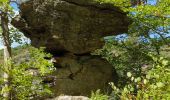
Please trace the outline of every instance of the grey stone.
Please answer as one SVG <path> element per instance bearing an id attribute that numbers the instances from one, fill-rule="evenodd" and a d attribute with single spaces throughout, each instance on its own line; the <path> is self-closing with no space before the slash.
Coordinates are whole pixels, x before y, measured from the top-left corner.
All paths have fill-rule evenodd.
<path id="1" fill-rule="evenodd" d="M 55 72 L 52 74 L 56 77 L 55 81 L 56 85 L 52 87 L 54 95 L 71 95 L 75 96 L 79 95 L 90 96 L 92 91 L 96 91 L 97 89 L 101 89 L 103 93 L 104 92 L 110 92 L 110 88 L 108 83 L 113 81 L 116 80 L 117 75 L 113 67 L 113 66 L 103 59 L 93 56 L 82 56 L 78 57 L 65 55 L 65 56 L 57 58 L 59 62 L 58 63 L 62 66 L 61 68 L 57 68 L 56 72 Z M 57 67 L 56 65 L 55 67 Z"/>
<path id="2" fill-rule="evenodd" d="M 58 97 L 51 99 L 45 99 L 48 100 L 91 100 L 87 97 L 81 96 L 58 96 Z"/>
<path id="3" fill-rule="evenodd" d="M 127 32 L 129 23 L 129 19 L 127 17 L 125 13 L 118 8 L 108 4 L 101 4 L 92 0 L 31 0 L 27 2 L 20 5 L 21 13 L 21 18 L 17 17 L 12 21 L 13 25 L 21 30 L 26 36 L 30 38 L 33 46 L 38 47 L 45 46 L 49 52 L 62 51 L 68 51 L 77 54 L 89 53 L 103 46 L 104 42 L 102 38 L 105 36 L 112 35 L 121 34 L 119 33 Z"/>

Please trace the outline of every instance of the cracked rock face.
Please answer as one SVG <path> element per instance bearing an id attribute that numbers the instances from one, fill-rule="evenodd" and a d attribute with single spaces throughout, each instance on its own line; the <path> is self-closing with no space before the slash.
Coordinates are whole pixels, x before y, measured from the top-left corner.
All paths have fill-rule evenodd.
<path id="1" fill-rule="evenodd" d="M 52 74 L 55 76 L 55 82 L 56 84 L 53 88 L 55 96 L 63 94 L 68 95 L 80 95 L 89 96 L 91 93 L 91 91 L 96 91 L 98 88 L 106 92 L 108 88 L 108 82 L 116 80 L 116 73 L 113 67 L 106 61 L 98 57 L 90 55 L 90 53 L 97 49 L 102 47 L 104 43 L 102 37 L 110 35 L 116 35 L 128 31 L 129 20 L 124 12 L 110 4 L 101 4 L 92 0 L 30 0 L 25 2 L 20 5 L 20 16 L 17 16 L 12 22 L 13 25 L 23 32 L 25 36 L 31 39 L 31 44 L 36 47 L 46 46 L 46 51 L 53 54 L 56 61 L 54 62 L 57 71 Z"/>
<path id="2" fill-rule="evenodd" d="M 58 66 L 63 66 L 59 68 L 57 68 L 56 72 L 54 72 L 55 77 L 56 75 L 56 84 L 54 87 L 53 86 L 55 95 L 59 95 L 64 94 L 77 96 L 75 95 L 83 95 L 87 96 L 90 95 L 91 91 L 95 91 L 100 88 L 102 90 L 106 92 L 109 92 L 110 86 L 109 88 L 108 82 L 110 82 L 116 79 L 116 75 L 112 66 L 106 61 L 102 59 L 95 56 L 80 56 L 68 55 L 63 56 L 65 57 L 60 57 L 56 58 L 58 61 Z"/>

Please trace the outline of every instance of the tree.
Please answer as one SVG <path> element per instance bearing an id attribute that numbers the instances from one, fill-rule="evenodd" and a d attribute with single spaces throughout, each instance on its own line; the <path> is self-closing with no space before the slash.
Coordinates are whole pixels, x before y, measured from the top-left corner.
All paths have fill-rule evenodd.
<path id="1" fill-rule="evenodd" d="M 50 58 L 51 56 L 50 54 L 44 53 L 43 49 L 37 49 L 30 46 L 26 46 L 24 47 L 27 51 L 27 53 L 21 56 L 26 56 L 21 58 L 21 57 L 14 60 L 15 62 L 17 62 L 12 64 L 13 68 L 11 72 L 13 77 L 11 86 L 13 91 L 11 92 L 13 93 L 11 98 L 9 99 L 20 100 L 29 100 L 32 98 L 39 98 L 51 95 L 52 94 L 49 88 L 50 84 L 47 84 L 43 82 L 46 81 L 46 77 L 50 78 L 48 76 L 52 71 L 53 73 L 54 68 L 51 62 L 43 58 L 45 57 Z M 49 79 L 52 80 L 53 78 Z M 55 83 L 50 83 L 53 84 Z"/>
<path id="2" fill-rule="evenodd" d="M 49 87 L 48 84 L 41 84 L 43 83 L 43 79 L 41 78 L 44 78 L 46 74 L 48 74 L 52 71 L 53 67 L 53 65 L 48 61 L 43 58 L 50 55 L 45 54 L 42 50 L 35 49 L 31 49 L 29 54 L 26 56 L 29 56 L 29 59 L 27 59 L 27 62 L 20 62 L 18 61 L 17 63 L 13 61 L 11 50 L 11 42 L 13 41 L 17 41 L 18 43 L 18 34 L 16 35 L 13 28 L 11 28 L 12 26 L 9 27 L 10 23 L 10 19 L 12 19 L 12 9 L 10 5 L 10 2 L 14 2 L 15 1 L 4 0 L 0 0 L 0 16 L 2 35 L 1 35 L 3 40 L 4 48 L 4 65 L 2 65 L 0 71 L 4 72 L 3 73 L 3 78 L 2 76 L 3 82 L 1 83 L 5 85 L 2 86 L 1 92 L 2 94 L 1 95 L 3 100 L 11 100 L 15 99 L 20 100 L 28 100 L 31 98 L 37 97 L 39 96 L 46 95 L 51 93 L 49 89 L 47 88 Z M 30 74 L 34 72 L 31 71 L 35 71 L 40 74 L 37 75 Z M 1 76 L 0 78 L 1 80 Z"/>
<path id="3" fill-rule="evenodd" d="M 170 30 L 169 25 L 170 27 L 170 17 L 169 19 L 170 11 L 170 1 L 168 0 L 157 0 L 156 4 L 150 5 L 152 4 L 143 3 L 135 5 L 135 6 L 129 2 L 129 4 L 127 4 L 129 0 L 100 0 L 100 1 L 114 4 L 120 6 L 123 11 L 127 12 L 132 21 L 132 23 L 129 27 L 128 33 L 123 33 L 123 35 L 125 34 L 126 35 L 122 40 L 121 36 L 113 36 L 113 38 L 107 40 L 105 45 L 103 49 L 99 50 L 97 50 L 96 54 L 102 55 L 102 57 L 108 60 L 114 66 L 118 73 L 120 78 L 120 83 L 115 85 L 119 88 L 117 89 L 123 91 L 119 91 L 118 95 L 121 97 L 129 97 L 125 99 L 132 99 L 136 100 L 141 99 L 144 95 L 149 97 L 146 99 L 154 99 L 157 97 L 162 97 L 166 99 L 165 95 L 169 94 L 169 79 L 167 83 L 165 80 L 167 81 L 169 72 L 161 73 L 160 69 L 163 70 L 169 70 L 168 66 L 170 65 L 168 63 L 166 67 L 162 64 L 166 62 L 162 60 L 159 60 L 161 59 L 155 61 L 155 59 L 161 58 L 162 59 L 162 47 L 170 45 L 167 35 L 169 35 Z M 140 78 L 142 79 L 147 77 L 145 76 L 150 74 L 150 72 L 152 73 L 154 78 L 151 79 L 149 84 L 148 83 L 146 87 L 143 91 L 142 88 L 138 89 L 138 90 L 134 87 L 140 85 L 136 82 L 134 82 L 135 78 Z M 157 81 L 160 86 L 159 82 L 161 82 L 167 85 L 164 85 L 162 89 L 162 86 L 157 92 L 153 92 L 151 86 L 152 88 L 153 84 L 157 84 Z M 134 76 L 132 77 L 127 77 L 126 73 L 127 73 L 129 72 Z M 161 76 L 161 78 L 159 78 L 154 81 L 152 80 L 157 76 Z M 138 92 L 142 92 L 143 95 L 138 94 Z M 151 58 L 150 54 L 155 56 Z M 133 87 L 129 86 L 129 84 L 135 86 Z M 123 92 L 127 92 L 122 95 L 120 96 Z M 146 88 L 148 89 L 149 87 L 149 91 L 145 90 Z M 165 94 L 161 94 L 161 92 L 165 92 Z M 138 99 L 137 95 L 141 95 Z M 157 64 L 160 67 L 156 68 Z M 159 71 L 160 73 L 156 72 L 154 71 Z M 164 55 L 165 58 L 168 57 Z M 123 100 L 126 98 L 122 98 Z M 129 5 L 131 6 L 126 6 Z M 133 81 L 134 83 L 131 82 Z"/>
<path id="4" fill-rule="evenodd" d="M 112 3 L 115 5 L 121 6 L 121 9 L 126 12 L 127 12 L 132 21 L 132 23 L 129 27 L 128 33 L 123 33 L 127 35 L 125 39 L 115 39 L 118 37 L 112 38 L 107 42 L 106 41 L 106 45 L 100 53 L 114 64 L 119 64 L 119 66 L 124 66 L 127 64 L 123 65 L 122 65 L 124 60 L 125 61 L 124 63 L 130 62 L 127 65 L 131 65 L 128 68 L 136 66 L 138 68 L 137 66 L 142 66 L 142 63 L 144 63 L 144 59 L 147 63 L 149 60 L 147 56 L 147 53 L 152 52 L 158 55 L 159 56 L 160 54 L 161 46 L 165 45 L 169 45 L 168 40 L 166 37 L 169 33 L 170 20 L 168 16 L 170 15 L 170 7 L 167 5 L 170 5 L 170 1 L 168 0 L 159 0 L 156 5 L 144 4 L 138 5 L 134 7 L 128 0 L 99 0 L 99 1 Z M 153 36 L 157 36 L 153 38 L 152 39 Z M 132 6 L 127 6 L 127 5 L 131 5 Z M 132 61 L 134 62 L 132 64 L 131 61 Z M 118 65 L 114 65 L 114 66 L 118 66 Z M 136 65 L 133 64 L 138 64 Z M 138 69 L 133 69 L 136 70 Z"/>
<path id="5" fill-rule="evenodd" d="M 8 65 L 8 62 L 11 58 L 12 57 L 11 52 L 11 45 L 9 35 L 9 30 L 8 23 L 9 25 L 9 20 L 8 16 L 9 8 L 8 0 L 2 0 L 1 2 L 0 0 L 1 12 L 0 14 L 1 20 L 2 36 L 4 45 L 4 66 L 6 67 L 3 67 L 7 70 L 4 70 L 3 76 L 4 80 L 5 83 L 3 88 L 6 89 L 6 91 L 4 91 L 3 96 L 5 99 L 9 99 L 10 97 L 10 90 L 7 90 L 7 89 L 11 88 L 8 86 L 10 86 L 11 76 L 9 74 L 11 70 L 11 67 L 9 63 Z"/>
<path id="6" fill-rule="evenodd" d="M 11 96 L 8 98 L 11 100 L 29 100 L 32 98 L 39 98 L 49 96 L 52 94 L 50 89 L 48 88 L 52 85 L 55 84 L 53 79 L 55 78 L 53 77 L 48 77 L 48 76 L 52 71 L 53 73 L 54 68 L 51 61 L 44 59 L 46 56 L 46 58 L 50 58 L 52 56 L 49 54 L 44 53 L 43 49 L 38 49 L 34 48 L 29 45 L 22 45 L 24 46 L 20 46 L 14 49 L 12 49 L 15 54 L 14 53 L 13 58 L 10 63 L 12 68 L 10 72 L 10 74 L 12 77 L 11 84 L 9 85 L 11 89 Z M 4 82 L 2 77 L 0 77 L 0 92 L 3 92 L 3 89 L 1 89 L 1 84 L 5 83 Z M 0 72 L 2 72 L 2 66 L 0 63 Z M 4 96 L 3 98 L 1 94 L 0 96 L 0 100 L 4 99 Z M 50 78 L 50 84 L 46 83 Z M 23 52 L 22 54 L 19 52 Z"/>

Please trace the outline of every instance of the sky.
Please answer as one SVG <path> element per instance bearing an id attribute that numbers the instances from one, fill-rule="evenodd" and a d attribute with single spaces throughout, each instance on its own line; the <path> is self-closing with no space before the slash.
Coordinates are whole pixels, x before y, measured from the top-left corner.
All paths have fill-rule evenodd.
<path id="1" fill-rule="evenodd" d="M 17 14 L 19 11 L 18 7 L 16 3 L 11 3 L 11 5 L 13 8 L 15 13 Z M 3 42 L 0 38 L 0 49 L 4 48 L 3 47 Z M 21 45 L 19 44 L 15 42 L 16 43 L 12 43 L 12 47 L 15 47 Z"/>

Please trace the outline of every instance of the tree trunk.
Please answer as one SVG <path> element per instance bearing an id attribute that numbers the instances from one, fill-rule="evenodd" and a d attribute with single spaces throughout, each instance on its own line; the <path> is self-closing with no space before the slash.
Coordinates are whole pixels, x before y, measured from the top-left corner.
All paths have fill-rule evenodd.
<path id="1" fill-rule="evenodd" d="M 5 89 L 5 93 L 4 91 L 3 94 L 2 94 L 4 98 L 4 100 L 9 100 L 10 98 L 10 76 L 11 66 L 8 62 L 11 58 L 11 46 L 9 34 L 9 30 L 8 23 L 9 21 L 8 16 L 6 12 L 1 12 L 1 20 L 2 36 L 4 44 L 4 71 L 3 75 L 4 83 L 3 89 Z"/>

